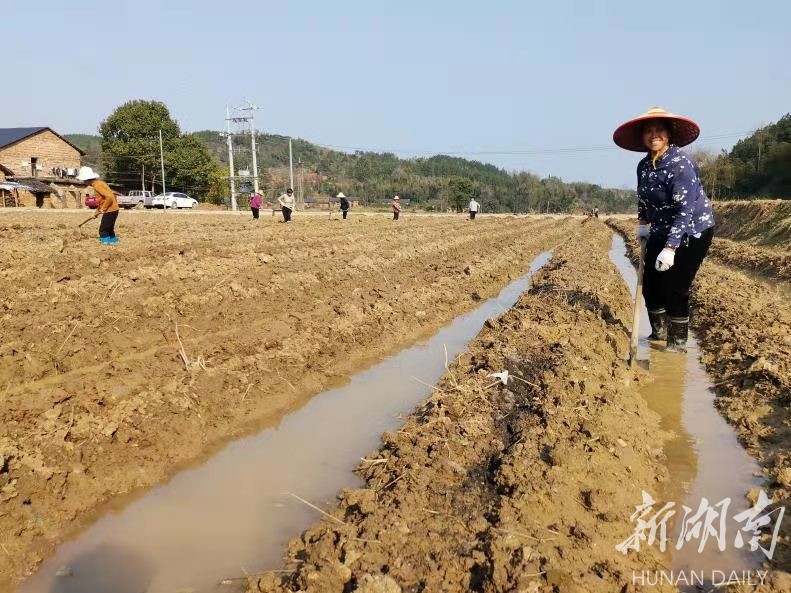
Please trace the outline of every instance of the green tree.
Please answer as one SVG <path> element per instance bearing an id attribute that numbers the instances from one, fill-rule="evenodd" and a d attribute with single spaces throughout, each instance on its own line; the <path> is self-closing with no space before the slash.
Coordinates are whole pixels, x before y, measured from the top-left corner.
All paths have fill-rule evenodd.
<path id="1" fill-rule="evenodd" d="M 168 189 L 177 189 L 202 195 L 208 194 L 214 184 L 215 189 L 222 185 L 216 182 L 223 176 L 222 171 L 209 152 L 207 145 L 192 133 L 176 139 L 172 144 L 171 148 L 165 155 L 165 164 Z"/>
<path id="2" fill-rule="evenodd" d="M 137 187 L 142 175 L 147 180 L 153 180 L 159 170 L 159 134 L 161 129 L 164 149 L 169 152 L 173 149 L 180 136 L 180 129 L 176 121 L 171 118 L 168 108 L 163 103 L 156 101 L 132 100 L 118 107 L 100 126 L 103 168 L 106 178 L 128 187 Z"/>
<path id="3" fill-rule="evenodd" d="M 448 182 L 448 193 L 451 204 L 455 207 L 457 212 L 461 212 L 464 208 L 474 196 L 474 187 L 470 179 L 463 177 L 452 177 Z"/>

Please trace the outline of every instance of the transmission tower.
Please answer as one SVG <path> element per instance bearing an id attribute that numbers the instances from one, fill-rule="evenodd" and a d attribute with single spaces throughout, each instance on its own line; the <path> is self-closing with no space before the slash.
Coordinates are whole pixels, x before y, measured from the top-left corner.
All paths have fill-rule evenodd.
<path id="1" fill-rule="evenodd" d="M 232 113 L 230 107 L 226 107 L 226 133 L 229 156 L 229 180 L 231 195 L 231 207 L 234 212 L 238 210 L 236 187 L 238 181 L 242 189 L 252 183 L 252 190 L 257 193 L 259 189 L 259 180 L 257 162 L 255 118 L 255 111 L 259 108 L 248 100 L 244 105 L 234 108 Z M 234 147 L 233 136 L 241 135 L 249 133 L 251 145 L 252 172 L 245 168 L 236 169 L 234 161 Z"/>

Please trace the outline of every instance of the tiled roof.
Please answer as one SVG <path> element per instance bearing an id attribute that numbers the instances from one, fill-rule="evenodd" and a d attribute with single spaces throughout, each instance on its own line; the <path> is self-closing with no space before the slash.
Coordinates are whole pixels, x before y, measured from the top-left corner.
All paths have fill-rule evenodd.
<path id="1" fill-rule="evenodd" d="M 44 130 L 48 128 L 44 127 L 19 127 L 17 128 L 0 128 L 0 148 L 10 145 Z"/>
<path id="2" fill-rule="evenodd" d="M 20 127 L 16 128 L 0 128 L 0 149 L 20 141 L 33 135 L 45 130 L 49 130 L 65 142 L 70 145 L 84 155 L 84 151 L 65 138 L 58 134 L 48 127 Z"/>

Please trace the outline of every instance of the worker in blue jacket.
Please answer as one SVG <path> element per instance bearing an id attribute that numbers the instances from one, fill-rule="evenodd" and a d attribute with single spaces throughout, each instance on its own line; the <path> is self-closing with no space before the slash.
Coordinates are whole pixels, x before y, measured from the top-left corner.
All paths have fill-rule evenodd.
<path id="1" fill-rule="evenodd" d="M 617 127 L 613 137 L 615 143 L 624 149 L 647 153 L 637 166 L 638 227 L 637 239 L 647 241 L 643 285 L 643 293 L 652 331 L 648 339 L 667 340 L 667 351 L 685 352 L 688 335 L 690 289 L 695 276 L 711 245 L 715 224 L 711 202 L 705 194 L 697 165 L 681 148 L 693 142 L 701 132 L 695 121 L 655 108 Z"/>

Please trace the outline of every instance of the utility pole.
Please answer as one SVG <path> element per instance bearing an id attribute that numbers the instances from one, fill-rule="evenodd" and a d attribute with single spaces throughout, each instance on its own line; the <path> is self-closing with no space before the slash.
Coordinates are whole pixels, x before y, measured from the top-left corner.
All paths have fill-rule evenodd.
<path id="1" fill-rule="evenodd" d="M 161 164 L 162 184 L 162 194 L 164 195 L 166 191 L 165 176 L 164 160 L 163 155 L 163 149 L 162 132 L 160 128 L 159 133 L 159 137 L 160 159 Z"/>
<path id="2" fill-rule="evenodd" d="M 294 188 L 293 164 L 292 143 L 291 137 L 289 138 L 289 158 L 290 180 L 290 186 L 293 190 Z"/>
<path id="3" fill-rule="evenodd" d="M 304 163 L 299 159 L 300 176 L 299 180 L 300 192 L 300 200 L 301 210 L 304 210 Z"/>
<path id="4" fill-rule="evenodd" d="M 251 145 L 252 150 L 253 182 L 255 194 L 259 192 L 259 183 L 257 163 L 256 138 L 254 115 L 254 110 L 258 108 L 251 104 L 247 108 L 251 110 L 250 119 L 250 123 Z"/>
<path id="5" fill-rule="evenodd" d="M 230 108 L 226 105 L 226 135 L 229 159 L 229 180 L 230 186 L 231 208 L 235 213 L 238 209 L 236 198 L 235 183 L 234 179 L 235 173 L 233 157 L 233 146 L 232 135 L 230 129 Z"/>

